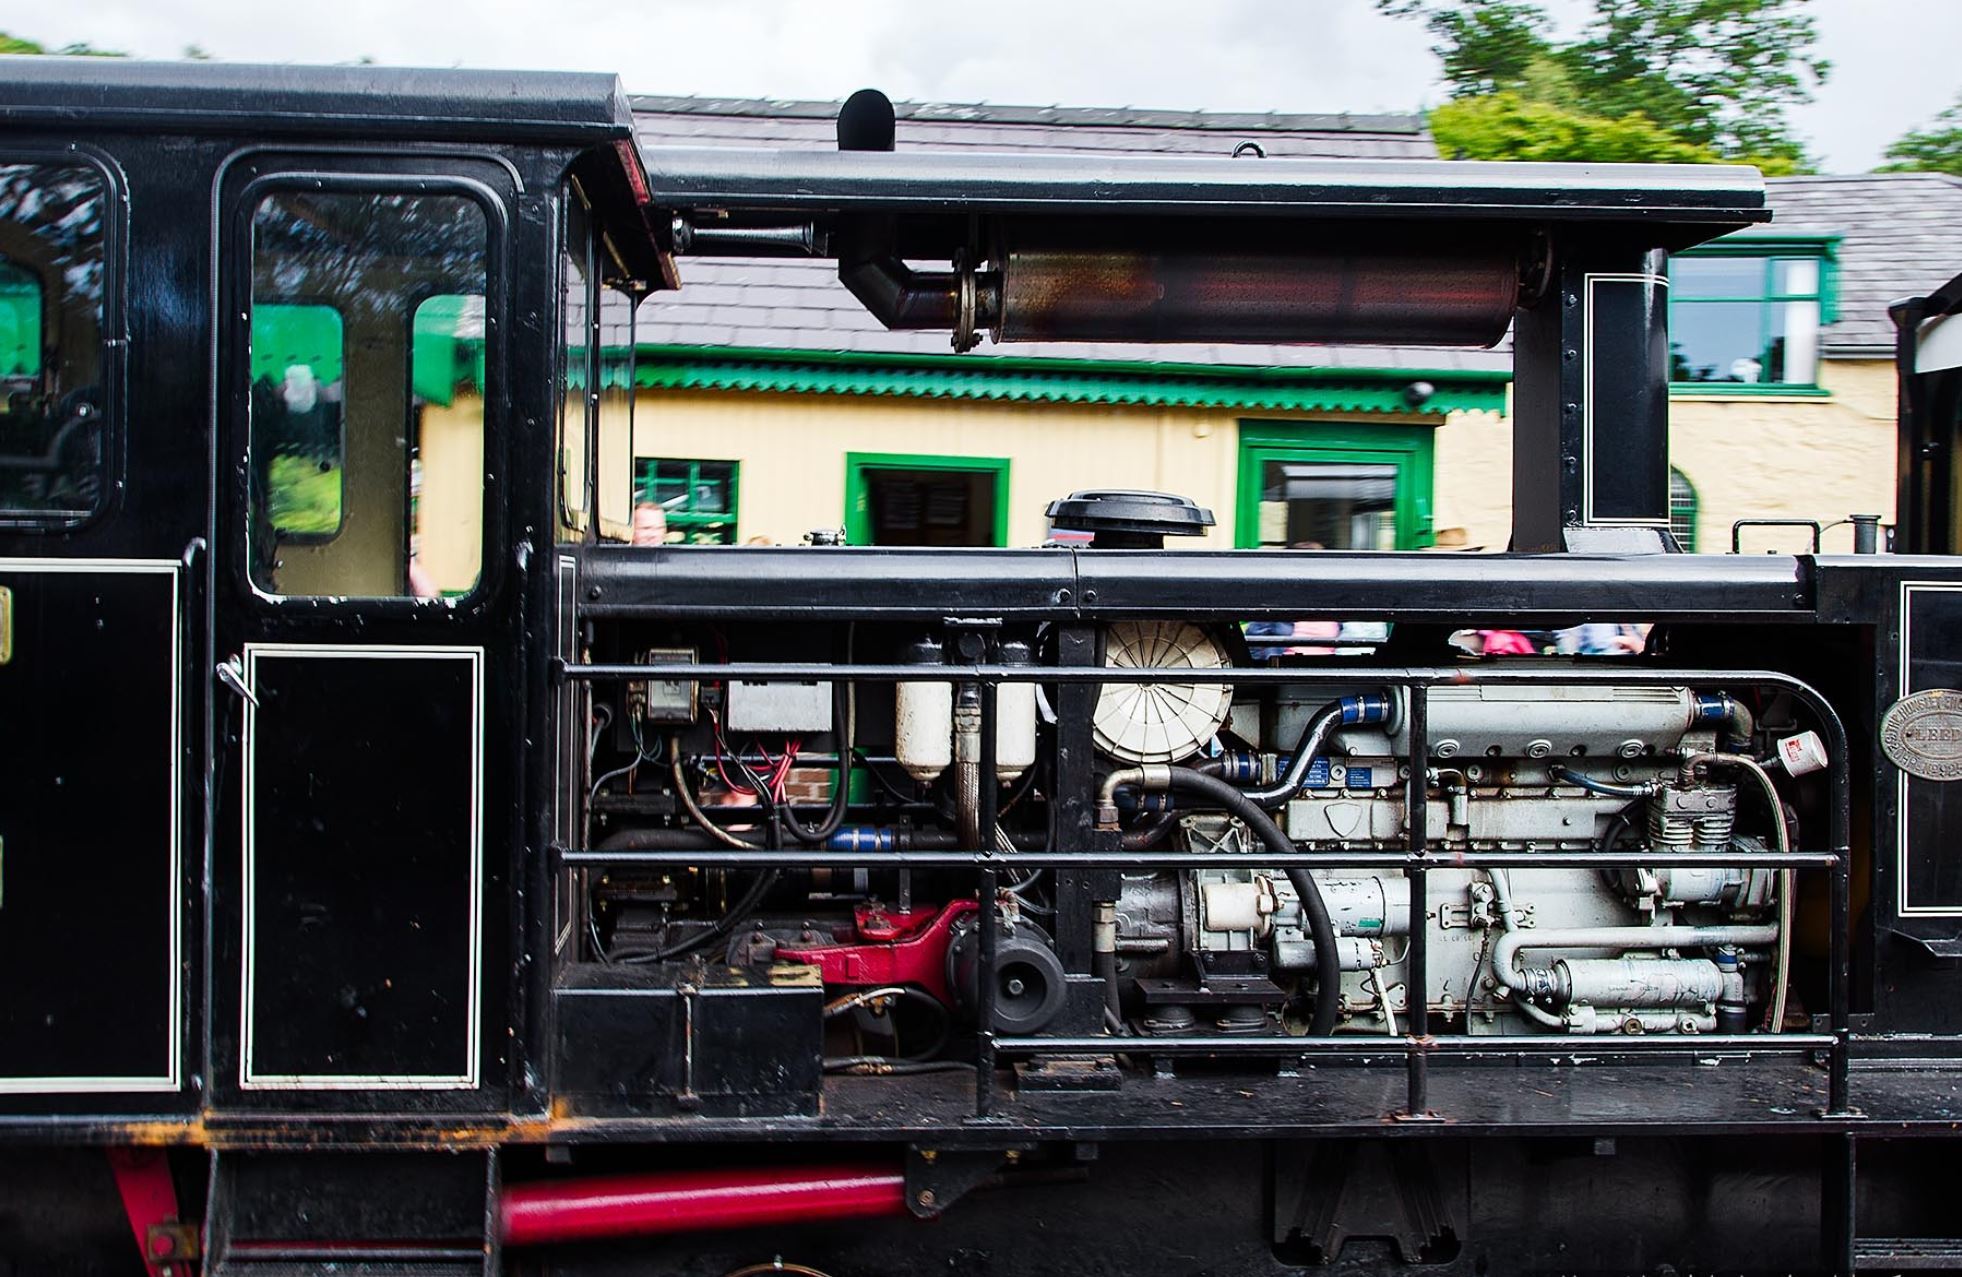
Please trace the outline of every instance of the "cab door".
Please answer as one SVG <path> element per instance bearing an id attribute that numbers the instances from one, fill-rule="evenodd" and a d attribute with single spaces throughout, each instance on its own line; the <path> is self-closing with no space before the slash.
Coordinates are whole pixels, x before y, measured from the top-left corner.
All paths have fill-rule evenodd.
<path id="1" fill-rule="evenodd" d="M 504 1084 L 506 980 L 509 926 L 500 901 L 520 828 L 515 778 L 522 687 L 519 561 L 498 499 L 505 424 L 506 244 L 513 194 L 503 167 L 446 157 L 265 155 L 236 162 L 223 182 L 221 216 L 221 489 L 213 558 L 221 768 L 216 862 L 214 1086 L 231 1105 L 400 1111 L 493 1106 Z"/>

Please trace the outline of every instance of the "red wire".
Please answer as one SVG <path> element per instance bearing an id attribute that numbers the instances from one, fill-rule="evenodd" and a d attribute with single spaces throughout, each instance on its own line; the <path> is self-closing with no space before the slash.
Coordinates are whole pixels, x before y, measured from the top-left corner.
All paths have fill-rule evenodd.
<path id="1" fill-rule="evenodd" d="M 724 757 L 726 750 L 726 744 L 723 737 L 719 716 L 711 708 L 710 715 L 715 746 L 715 755 L 714 760 L 717 773 L 725 786 L 730 792 L 748 797 L 756 797 L 756 790 L 746 785 L 740 784 L 731 779 L 724 766 Z"/>

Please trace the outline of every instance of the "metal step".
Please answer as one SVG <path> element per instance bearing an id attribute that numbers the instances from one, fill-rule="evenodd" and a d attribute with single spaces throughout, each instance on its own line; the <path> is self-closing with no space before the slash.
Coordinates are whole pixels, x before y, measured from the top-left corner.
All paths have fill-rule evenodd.
<path id="1" fill-rule="evenodd" d="M 411 1150 L 314 1150 L 222 1151 L 214 1153 L 206 1233 L 208 1277 L 486 1277 L 499 1269 L 488 1205 L 497 1170 L 492 1152 L 430 1154 Z"/>
<path id="2" fill-rule="evenodd" d="M 1962 1239 L 1936 1238 L 1857 1238 L 1853 1254 L 1858 1271 L 1954 1271 L 1962 1269 Z"/>
<path id="3" fill-rule="evenodd" d="M 206 1269 L 210 1277 L 316 1277 L 325 1272 L 341 1277 L 483 1277 L 485 1259 L 482 1252 L 456 1249 L 392 1248 L 325 1249 L 302 1247 L 268 1247 L 263 1250 L 245 1248 L 235 1244 L 224 1258 Z"/>

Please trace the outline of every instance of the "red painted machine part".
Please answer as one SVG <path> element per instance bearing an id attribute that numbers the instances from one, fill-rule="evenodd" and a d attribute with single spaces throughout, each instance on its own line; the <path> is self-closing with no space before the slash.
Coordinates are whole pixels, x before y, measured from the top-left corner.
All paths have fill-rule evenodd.
<path id="1" fill-rule="evenodd" d="M 172 1277 L 193 1272 L 196 1265 L 195 1233 L 178 1224 L 178 1204 L 165 1151 L 159 1148 L 113 1147 L 106 1151 L 128 1221 L 150 1277 Z"/>
<path id="2" fill-rule="evenodd" d="M 514 1247 L 612 1237 L 631 1236 L 905 1214 L 905 1177 L 899 1169 L 873 1165 L 834 1166 L 674 1172 L 507 1185 L 499 1201 L 502 1241 Z"/>
<path id="3" fill-rule="evenodd" d="M 948 903 L 919 926 L 930 910 L 918 908 L 907 913 L 859 910 L 856 925 L 861 943 L 777 947 L 776 956 L 779 960 L 817 965 L 825 985 L 864 987 L 905 984 L 918 986 L 949 1007 L 955 1002 L 948 982 L 946 957 L 956 923 L 979 909 L 974 900 L 959 900 Z M 901 929 L 917 925 L 917 929 L 901 935 Z M 899 938 L 873 940 L 874 935 Z"/>

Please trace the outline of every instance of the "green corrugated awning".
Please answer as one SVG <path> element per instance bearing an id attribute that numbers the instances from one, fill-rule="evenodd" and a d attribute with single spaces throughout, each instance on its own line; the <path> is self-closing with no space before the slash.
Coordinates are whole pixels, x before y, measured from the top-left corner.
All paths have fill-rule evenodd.
<path id="1" fill-rule="evenodd" d="M 1347 369 L 1262 369 L 1162 363 L 922 356 L 877 356 L 647 345 L 639 348 L 634 367 L 634 383 L 641 388 L 1156 406 L 1202 407 L 1269 412 L 1415 413 L 1440 416 L 1456 411 L 1503 411 L 1509 373 L 1495 370 Z M 1430 397 L 1414 407 L 1405 395 L 1408 386 L 1427 381 L 1434 389 Z"/>
<path id="2" fill-rule="evenodd" d="M 426 298 L 415 310 L 412 326 L 412 388 L 415 395 L 428 403 L 444 406 L 451 404 L 459 390 L 481 394 L 485 381 L 484 301 L 481 295 L 441 294 Z"/>
<path id="3" fill-rule="evenodd" d="M 309 368 L 317 381 L 328 385 L 342 380 L 344 361 L 343 323 L 337 309 L 323 304 L 255 303 L 251 313 L 251 379 L 283 382 L 288 369 L 299 365 Z"/>

